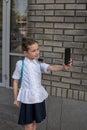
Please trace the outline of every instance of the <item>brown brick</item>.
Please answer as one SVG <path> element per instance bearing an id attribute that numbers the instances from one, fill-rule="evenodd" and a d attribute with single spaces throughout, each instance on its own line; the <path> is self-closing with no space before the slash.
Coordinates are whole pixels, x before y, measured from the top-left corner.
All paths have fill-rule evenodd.
<path id="1" fill-rule="evenodd" d="M 44 5 L 30 5 L 29 8 L 29 10 L 43 10 L 44 9 Z"/>
<path id="2" fill-rule="evenodd" d="M 52 40 L 52 35 L 42 34 L 35 34 L 35 39 L 41 39 L 48 40 Z"/>
<path id="3" fill-rule="evenodd" d="M 50 86 L 51 84 L 51 82 L 47 80 L 42 80 L 42 84 L 45 85 L 49 86 L 48 85 Z"/>
<path id="4" fill-rule="evenodd" d="M 87 3 L 87 0 L 77 0 L 77 3 Z"/>
<path id="5" fill-rule="evenodd" d="M 80 84 L 80 79 L 70 78 L 62 78 L 62 82 L 66 83 L 79 84 Z"/>
<path id="6" fill-rule="evenodd" d="M 79 91 L 79 100 L 84 100 L 84 91 Z"/>
<path id="7" fill-rule="evenodd" d="M 72 98 L 73 94 L 73 91 L 69 89 L 68 92 L 68 98 Z"/>
<path id="8" fill-rule="evenodd" d="M 68 83 L 56 82 L 52 81 L 52 86 L 54 86 L 62 88 L 70 88 L 70 85 Z"/>
<path id="9" fill-rule="evenodd" d="M 52 93 L 51 91 L 53 97 L 54 96 L 56 95 L 56 87 L 52 87 Z"/>
<path id="10" fill-rule="evenodd" d="M 31 4 L 35 3 L 35 0 L 29 0 L 28 3 Z"/>
<path id="11" fill-rule="evenodd" d="M 87 61 L 87 56 L 85 54 L 84 59 L 84 61 Z"/>
<path id="12" fill-rule="evenodd" d="M 65 28 L 69 29 L 73 29 L 74 28 L 74 24 L 69 23 L 71 24 L 67 23 L 55 23 L 54 27 L 56 28 L 67 29 Z"/>
<path id="13" fill-rule="evenodd" d="M 66 4 L 65 7 L 65 9 L 86 9 L 86 4 Z"/>
<path id="14" fill-rule="evenodd" d="M 62 89 L 61 88 L 57 88 L 57 96 L 61 96 L 61 93 Z"/>
<path id="15" fill-rule="evenodd" d="M 81 67 L 77 67 L 72 65 L 72 67 L 70 69 L 71 72 L 78 72 L 76 73 L 81 72 Z"/>
<path id="16" fill-rule="evenodd" d="M 50 16 L 47 17 L 46 15 L 45 20 L 47 22 L 63 22 L 64 21 L 64 17 L 56 17 L 58 16 L 54 17 L 56 16 L 51 17 L 53 16 L 49 17 Z"/>
<path id="17" fill-rule="evenodd" d="M 72 54 L 71 56 L 73 60 L 78 60 L 82 61 L 82 57 L 83 59 L 82 54 L 77 55 L 79 54 Z"/>
<path id="18" fill-rule="evenodd" d="M 73 65 L 76 66 L 78 66 L 83 67 L 84 65 L 84 61 L 73 61 Z"/>
<path id="19" fill-rule="evenodd" d="M 65 47 L 78 48 L 83 48 L 83 43 L 79 42 L 64 42 L 63 45 L 63 47 L 67 48 Z M 70 31 L 65 30 L 65 33 L 68 33 L 68 35 Z M 73 33 L 74 33 L 74 32 L 73 31 Z"/>
<path id="20" fill-rule="evenodd" d="M 85 92 L 85 101 L 87 101 L 87 92 Z"/>
<path id="21" fill-rule="evenodd" d="M 76 16 L 83 16 L 87 16 L 87 10 L 79 10 L 81 11 L 76 11 Z M 86 17 L 84 17 L 84 18 L 85 18 Z"/>
<path id="22" fill-rule="evenodd" d="M 44 57 L 57 58 L 55 57 L 60 58 L 63 56 L 61 54 L 50 52 L 52 53 L 48 52 L 44 52 Z"/>
<path id="23" fill-rule="evenodd" d="M 51 87 L 50 86 L 46 86 L 46 89 L 49 95 L 51 95 Z"/>
<path id="24" fill-rule="evenodd" d="M 74 90 L 73 93 L 73 99 L 77 99 L 78 101 L 78 94 L 79 94 L 77 90 Z"/>
<path id="25" fill-rule="evenodd" d="M 65 30 L 64 32 L 65 36 L 66 34 L 69 35 L 85 35 L 85 30 Z"/>
<path id="26" fill-rule="evenodd" d="M 74 16 L 74 10 L 70 11 L 72 10 L 55 10 L 55 16 Z"/>
<path id="27" fill-rule="evenodd" d="M 45 9 L 53 9 L 51 10 L 55 9 L 53 10 L 58 9 L 56 10 L 60 9 L 64 9 L 64 4 L 47 4 L 46 6 L 45 4 Z"/>
<path id="28" fill-rule="evenodd" d="M 36 25 L 36 27 L 48 28 L 52 28 L 53 27 L 53 23 L 44 23 L 46 22 L 42 23 L 37 22 Z"/>
<path id="29" fill-rule="evenodd" d="M 62 47 L 62 42 L 54 41 L 55 40 L 51 41 L 53 40 L 49 41 L 44 40 L 44 45 L 48 46 L 61 47 Z"/>
<path id="30" fill-rule="evenodd" d="M 85 17 L 65 17 L 65 22 L 74 23 L 84 23 L 85 21 Z"/>
<path id="31" fill-rule="evenodd" d="M 73 36 L 61 35 L 55 35 L 54 38 L 54 40 L 63 41 L 73 41 Z"/>
<path id="32" fill-rule="evenodd" d="M 87 79 L 85 80 L 86 79 L 82 80 L 82 85 L 86 85 L 87 87 Z"/>
<path id="33" fill-rule="evenodd" d="M 82 49 L 74 49 L 73 53 L 74 51 L 74 54 L 87 54 L 87 49 L 86 51 L 83 47 Z"/>
<path id="34" fill-rule="evenodd" d="M 54 0 L 36 0 L 36 3 L 41 4 L 39 3 L 45 4 L 43 3 L 47 4 L 50 3 L 54 3 Z"/>
<path id="35" fill-rule="evenodd" d="M 70 77 L 70 72 L 64 71 L 55 71 L 51 74 L 55 75 L 67 77 Z"/>
<path id="36" fill-rule="evenodd" d="M 43 77 L 43 79 L 54 81 L 60 81 L 60 77 L 56 76 L 53 76 L 44 74 Z"/>
<path id="37" fill-rule="evenodd" d="M 33 22 L 35 21 L 36 23 L 36 21 L 41 22 L 39 21 L 44 21 L 44 17 L 38 16 L 32 16 L 32 18 L 31 16 L 29 20 Z"/>
<path id="38" fill-rule="evenodd" d="M 81 79 L 87 79 L 87 78 L 86 74 L 78 73 L 72 73 L 72 77 L 74 78 Z"/>
<path id="39" fill-rule="evenodd" d="M 67 89 L 62 89 L 62 97 L 66 98 L 67 96 Z"/>
<path id="40" fill-rule="evenodd" d="M 38 15 L 41 16 L 51 16 L 49 15 L 53 16 L 54 15 L 54 11 L 52 10 L 42 10 L 40 11 L 41 10 L 37 11 L 36 12 L 37 17 Z"/>
<path id="41" fill-rule="evenodd" d="M 29 30 L 28 34 L 29 33 L 34 33 L 37 34 L 35 33 L 39 34 L 37 33 L 43 34 L 43 29 L 41 28 L 28 28 Z"/>
<path id="42" fill-rule="evenodd" d="M 75 36 L 75 41 L 86 42 L 87 44 L 87 36 Z"/>
<path id="43" fill-rule="evenodd" d="M 64 52 L 64 48 L 54 47 L 53 50 L 53 52 L 59 52 L 63 53 Z"/>
<path id="44" fill-rule="evenodd" d="M 61 29 L 45 29 L 45 34 L 63 34 L 63 30 Z"/>
<path id="45" fill-rule="evenodd" d="M 75 24 L 75 29 L 87 29 L 87 24 L 85 23 L 83 24 Z"/>
<path id="46" fill-rule="evenodd" d="M 75 85 L 76 84 L 71 84 L 71 89 L 73 90 L 86 91 L 87 91 L 87 90 L 86 86 L 80 85 L 82 84 L 78 85 L 77 84 Z"/>
<path id="47" fill-rule="evenodd" d="M 45 47 L 47 46 L 40 46 L 40 50 L 43 51 L 45 51 L 49 52 L 50 51 L 51 52 L 52 51 L 52 47 L 47 47 L 49 46 Z"/>
<path id="48" fill-rule="evenodd" d="M 56 3 L 75 3 L 75 0 L 56 0 Z"/>

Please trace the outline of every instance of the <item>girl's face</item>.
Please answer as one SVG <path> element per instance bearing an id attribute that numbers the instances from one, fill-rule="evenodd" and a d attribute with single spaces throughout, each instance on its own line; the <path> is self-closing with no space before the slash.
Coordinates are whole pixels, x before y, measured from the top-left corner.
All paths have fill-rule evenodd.
<path id="1" fill-rule="evenodd" d="M 28 51 L 26 51 L 24 52 L 25 56 L 27 56 L 30 60 L 37 59 L 39 56 L 40 50 L 39 52 L 39 47 L 38 43 L 35 43 L 29 46 L 28 47 Z"/>

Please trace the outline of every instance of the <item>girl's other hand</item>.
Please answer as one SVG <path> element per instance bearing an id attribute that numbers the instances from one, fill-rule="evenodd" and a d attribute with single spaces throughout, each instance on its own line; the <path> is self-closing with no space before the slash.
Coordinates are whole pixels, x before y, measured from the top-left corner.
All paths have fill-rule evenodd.
<path id="1" fill-rule="evenodd" d="M 19 107 L 20 103 L 16 100 L 14 100 L 14 105 L 17 107 Z"/>

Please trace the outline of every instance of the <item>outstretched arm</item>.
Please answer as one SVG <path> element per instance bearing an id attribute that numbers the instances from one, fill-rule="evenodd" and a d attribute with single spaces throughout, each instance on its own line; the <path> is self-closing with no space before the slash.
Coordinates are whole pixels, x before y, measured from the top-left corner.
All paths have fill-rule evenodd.
<path id="1" fill-rule="evenodd" d="M 62 64 L 64 65 L 51 65 L 48 67 L 48 71 L 54 71 L 63 70 L 67 70 L 71 67 L 72 63 L 72 59 L 70 59 L 70 63 L 68 65 Z"/>

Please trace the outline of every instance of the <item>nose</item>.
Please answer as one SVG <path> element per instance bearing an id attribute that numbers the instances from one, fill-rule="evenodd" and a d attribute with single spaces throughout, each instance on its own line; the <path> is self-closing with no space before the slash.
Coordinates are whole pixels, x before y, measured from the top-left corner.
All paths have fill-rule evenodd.
<path id="1" fill-rule="evenodd" d="M 36 54 L 39 54 L 39 50 L 38 51 L 37 49 Z"/>
<path id="2" fill-rule="evenodd" d="M 39 55 L 39 51 L 37 50 L 35 54 L 37 57 Z"/>

